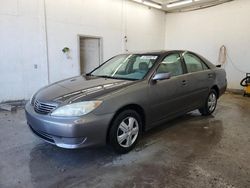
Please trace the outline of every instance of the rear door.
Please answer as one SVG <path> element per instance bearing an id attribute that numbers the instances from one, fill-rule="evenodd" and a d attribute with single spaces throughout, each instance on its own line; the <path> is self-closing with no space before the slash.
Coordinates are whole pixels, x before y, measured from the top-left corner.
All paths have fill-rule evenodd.
<path id="1" fill-rule="evenodd" d="M 182 57 L 185 63 L 186 69 L 187 70 L 186 79 L 188 83 L 187 94 L 188 94 L 187 99 L 187 105 L 188 105 L 190 109 L 197 108 L 203 105 L 204 102 L 208 94 L 210 88 L 214 82 L 215 77 L 215 73 L 211 70 L 209 68 L 196 54 L 189 52 L 184 52 L 183 54 L 182 52 Z"/>
<path id="2" fill-rule="evenodd" d="M 182 61 L 181 62 L 181 57 L 179 53 L 174 53 L 166 56 L 160 64 L 157 69 L 155 74 L 160 73 L 171 73 L 171 79 L 161 80 L 154 82 L 151 81 L 151 85 L 149 87 L 149 93 L 151 110 L 151 114 L 150 118 L 152 123 L 167 119 L 181 112 L 186 108 L 185 103 L 186 99 L 185 98 L 187 90 L 186 76 L 185 74 L 184 65 Z"/>

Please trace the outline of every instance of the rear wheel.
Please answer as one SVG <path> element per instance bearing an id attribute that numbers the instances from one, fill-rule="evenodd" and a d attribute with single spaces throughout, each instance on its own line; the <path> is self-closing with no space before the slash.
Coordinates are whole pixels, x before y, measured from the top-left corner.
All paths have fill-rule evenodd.
<path id="1" fill-rule="evenodd" d="M 132 110 L 126 110 L 117 115 L 111 126 L 111 128 L 109 134 L 109 142 L 116 152 L 121 154 L 126 153 L 132 150 L 135 146 L 141 134 L 142 121 L 140 116 L 136 111 Z"/>
<path id="2" fill-rule="evenodd" d="M 213 89 L 211 89 L 209 94 L 206 100 L 204 107 L 200 108 L 199 110 L 201 114 L 205 116 L 210 115 L 213 113 L 216 108 L 217 104 L 217 96 L 218 96 L 217 92 Z"/>

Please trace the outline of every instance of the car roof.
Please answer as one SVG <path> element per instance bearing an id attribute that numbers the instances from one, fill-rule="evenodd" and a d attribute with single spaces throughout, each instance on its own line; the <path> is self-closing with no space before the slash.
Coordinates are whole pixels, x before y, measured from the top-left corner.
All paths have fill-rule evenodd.
<path id="1" fill-rule="evenodd" d="M 148 51 L 132 52 L 128 52 L 124 54 L 131 54 L 146 55 L 154 55 L 163 56 L 168 54 L 169 53 L 180 53 L 187 52 L 192 53 L 201 58 L 211 69 L 215 68 L 214 64 L 213 64 L 208 60 L 202 56 L 192 51 L 186 50 L 160 50 L 156 51 Z"/>
<path id="2" fill-rule="evenodd" d="M 184 52 L 184 50 L 160 50 L 158 51 L 135 51 L 125 53 L 127 54 L 133 54 L 148 55 L 163 55 L 167 53 L 178 52 Z"/>

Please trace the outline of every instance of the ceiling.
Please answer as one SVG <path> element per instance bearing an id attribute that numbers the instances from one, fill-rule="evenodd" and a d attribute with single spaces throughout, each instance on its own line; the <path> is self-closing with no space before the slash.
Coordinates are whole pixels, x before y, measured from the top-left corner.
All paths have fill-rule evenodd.
<path id="1" fill-rule="evenodd" d="M 228 2 L 233 0 L 139 0 L 139 2 L 151 2 L 156 3 L 162 6 L 162 10 L 163 10 L 170 13 L 171 12 L 182 12 L 195 10 L 209 7 Z M 189 1 L 190 2 L 182 5 L 174 6 L 171 7 L 171 5 L 174 5 L 175 3 L 179 3 L 181 4 L 187 2 Z M 137 1 L 138 3 L 138 0 Z M 169 6 L 170 4 L 170 7 Z"/>

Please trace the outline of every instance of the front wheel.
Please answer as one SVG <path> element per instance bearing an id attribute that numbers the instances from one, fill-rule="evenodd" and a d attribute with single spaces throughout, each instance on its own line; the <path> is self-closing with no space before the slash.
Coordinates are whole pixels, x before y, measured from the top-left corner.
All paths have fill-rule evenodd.
<path id="1" fill-rule="evenodd" d="M 205 116 L 210 115 L 213 113 L 216 108 L 217 104 L 217 92 L 213 89 L 211 89 L 209 94 L 206 100 L 205 105 L 201 108 L 199 110 L 201 114 Z"/>
<path id="2" fill-rule="evenodd" d="M 141 133 L 142 122 L 140 116 L 136 111 L 132 110 L 125 110 L 116 116 L 111 126 L 109 134 L 109 142 L 116 152 L 122 154 L 126 153 L 132 150 L 135 146 Z"/>

